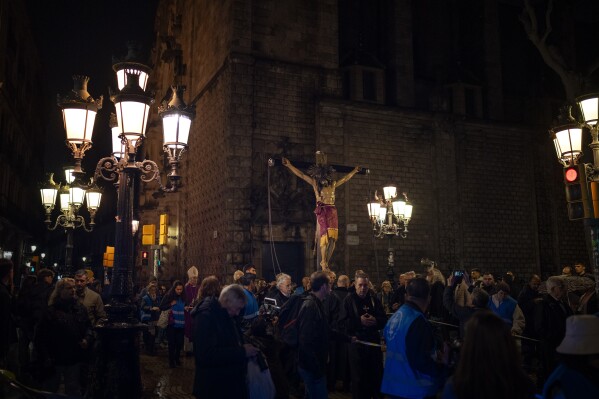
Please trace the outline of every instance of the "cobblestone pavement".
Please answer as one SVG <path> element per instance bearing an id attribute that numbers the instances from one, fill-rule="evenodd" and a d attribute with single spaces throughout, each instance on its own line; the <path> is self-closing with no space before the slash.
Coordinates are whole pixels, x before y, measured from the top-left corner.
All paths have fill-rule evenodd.
<path id="1" fill-rule="evenodd" d="M 189 356 L 181 356 L 182 366 L 172 369 L 168 367 L 168 354 L 166 349 L 162 348 L 157 350 L 157 356 L 148 356 L 142 353 L 140 359 L 144 399 L 155 399 L 159 398 L 172 399 L 195 399 L 191 394 L 195 369 L 193 357 Z M 329 399 L 350 399 L 352 394 L 336 392 L 329 394 Z M 290 399 L 296 399 L 293 395 Z"/>

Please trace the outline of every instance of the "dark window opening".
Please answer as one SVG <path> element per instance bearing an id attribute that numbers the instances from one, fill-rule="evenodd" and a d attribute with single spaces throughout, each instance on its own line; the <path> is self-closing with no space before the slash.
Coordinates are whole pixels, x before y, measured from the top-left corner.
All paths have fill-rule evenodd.
<path id="1" fill-rule="evenodd" d="M 377 101 L 376 84 L 376 80 L 375 73 L 368 71 L 363 71 L 362 78 L 363 82 L 363 99 L 370 101 Z"/>

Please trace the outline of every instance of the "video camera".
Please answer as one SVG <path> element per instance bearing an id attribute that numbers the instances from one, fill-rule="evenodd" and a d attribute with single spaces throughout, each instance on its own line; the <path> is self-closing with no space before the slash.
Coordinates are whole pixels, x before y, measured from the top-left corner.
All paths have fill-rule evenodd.
<path id="1" fill-rule="evenodd" d="M 272 298 L 264 298 L 264 301 L 260 309 L 259 313 L 264 319 L 268 321 L 272 321 L 281 311 L 281 307 L 277 306 L 277 301 Z"/>

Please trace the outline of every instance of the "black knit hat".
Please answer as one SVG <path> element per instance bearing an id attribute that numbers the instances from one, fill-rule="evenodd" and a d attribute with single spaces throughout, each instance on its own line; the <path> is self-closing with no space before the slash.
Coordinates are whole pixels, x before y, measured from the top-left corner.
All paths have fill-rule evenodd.
<path id="1" fill-rule="evenodd" d="M 45 268 L 38 271 L 37 276 L 38 279 L 42 279 L 46 277 L 51 276 L 53 279 L 55 274 L 52 270 Z"/>

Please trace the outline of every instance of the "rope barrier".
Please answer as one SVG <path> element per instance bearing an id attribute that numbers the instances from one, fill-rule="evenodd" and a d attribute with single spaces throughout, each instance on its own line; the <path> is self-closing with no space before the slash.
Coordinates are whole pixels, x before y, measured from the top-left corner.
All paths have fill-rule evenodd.
<path id="1" fill-rule="evenodd" d="M 459 328 L 459 326 L 451 324 L 438 321 L 430 320 L 429 318 L 429 322 L 433 324 L 436 324 L 451 327 L 460 329 Z M 539 340 L 523 336 L 514 334 L 512 335 L 515 339 L 516 338 L 523 340 L 526 340 L 534 342 L 540 342 Z"/>

